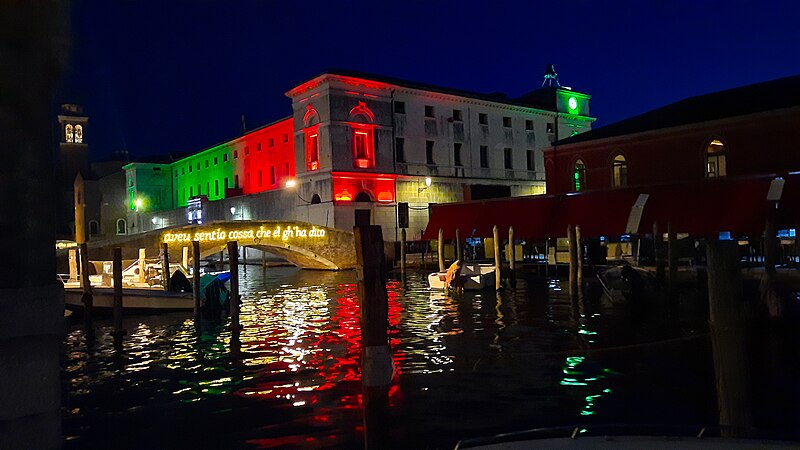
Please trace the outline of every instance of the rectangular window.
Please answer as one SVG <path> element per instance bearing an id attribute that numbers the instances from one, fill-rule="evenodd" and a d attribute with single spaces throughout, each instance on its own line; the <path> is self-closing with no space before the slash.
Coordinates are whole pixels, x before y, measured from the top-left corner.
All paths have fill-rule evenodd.
<path id="1" fill-rule="evenodd" d="M 197 195 L 200 196 L 202 195 L 201 184 L 198 184 L 197 191 Z"/>
<path id="2" fill-rule="evenodd" d="M 527 150 L 527 170 L 530 171 L 535 171 L 535 154 L 534 150 Z"/>
<path id="3" fill-rule="evenodd" d="M 355 155 L 356 159 L 368 159 L 367 148 L 367 133 L 363 132 L 355 132 L 354 138 L 355 140 Z"/>
<path id="4" fill-rule="evenodd" d="M 396 162 L 405 162 L 404 145 L 404 138 L 396 138 L 395 147 L 395 154 Z"/>
<path id="5" fill-rule="evenodd" d="M 208 168 L 209 166 L 209 160 L 205 160 L 205 167 Z"/>
<path id="6" fill-rule="evenodd" d="M 551 123 L 547 123 L 546 129 L 547 133 L 554 133 L 554 128 L 555 130 L 554 123 L 550 122 Z"/>
<path id="7" fill-rule="evenodd" d="M 398 114 L 405 114 L 405 102 L 398 101 L 394 101 L 394 112 Z"/>
<path id="8" fill-rule="evenodd" d="M 193 187 L 190 186 L 189 189 L 189 196 L 190 198 L 193 197 Z"/>
<path id="9" fill-rule="evenodd" d="M 271 168 L 270 166 L 270 183 L 271 185 L 275 185 L 276 183 L 276 178 L 275 169 L 273 165 Z"/>
<path id="10" fill-rule="evenodd" d="M 428 118 L 433 118 L 434 116 L 434 107 L 432 106 L 427 105 L 423 108 L 425 108 L 425 117 Z"/>
<path id="11" fill-rule="evenodd" d="M 249 155 L 249 146 L 245 146 L 245 155 Z"/>
<path id="12" fill-rule="evenodd" d="M 512 150 L 511 148 L 504 148 L 504 165 L 505 169 L 513 169 L 513 165 Z"/>
<path id="13" fill-rule="evenodd" d="M 223 154 L 223 161 L 226 162 L 228 161 L 228 156 L 227 152 Z"/>
<path id="14" fill-rule="evenodd" d="M 224 188 L 227 190 L 229 187 L 229 178 L 225 177 L 227 178 L 224 178 Z"/>
<path id="15" fill-rule="evenodd" d="M 219 196 L 219 181 L 217 178 L 215 181 L 215 195 L 218 196 Z"/>
<path id="16" fill-rule="evenodd" d="M 238 159 L 238 150 L 234 150 L 233 153 L 233 157 L 234 159 Z"/>
<path id="17" fill-rule="evenodd" d="M 461 155 L 461 150 L 462 144 L 460 143 L 454 143 L 454 165 L 457 166 L 462 166 Z"/>
<path id="18" fill-rule="evenodd" d="M 488 125 L 488 114 L 484 113 L 479 113 L 479 124 L 484 125 Z"/>
<path id="19" fill-rule="evenodd" d="M 199 161 L 196 166 L 196 168 L 199 172 L 200 168 L 201 165 Z"/>
<path id="20" fill-rule="evenodd" d="M 434 141 L 426 141 L 426 164 L 431 165 L 435 164 L 433 156 Z"/>
<path id="21" fill-rule="evenodd" d="M 189 170 L 187 171 L 190 173 L 192 173 L 193 169 L 192 167 L 194 167 L 190 164 L 188 167 Z"/>
<path id="22" fill-rule="evenodd" d="M 488 146 L 484 145 L 480 146 L 480 167 L 483 168 L 487 168 L 489 167 L 488 156 Z"/>
<path id="23" fill-rule="evenodd" d="M 238 189 L 240 185 L 239 182 L 239 176 L 240 175 L 236 174 L 234 176 L 234 188 Z"/>
<path id="24" fill-rule="evenodd" d="M 307 170 L 310 171 L 319 170 L 319 148 L 318 135 L 317 133 L 307 134 L 307 143 L 306 154 Z"/>
<path id="25" fill-rule="evenodd" d="M 526 120 L 525 123 L 525 129 L 528 131 L 533 131 L 534 127 L 533 126 L 533 120 Z"/>
<path id="26" fill-rule="evenodd" d="M 286 143 L 287 143 L 289 139 L 288 134 L 284 134 L 283 137 L 283 142 Z"/>
<path id="27" fill-rule="evenodd" d="M 185 168 L 181 168 L 181 175 L 185 175 Z"/>
<path id="28" fill-rule="evenodd" d="M 462 122 L 463 120 L 463 115 L 461 110 L 454 109 L 453 112 L 453 120 L 456 122 Z"/>
<path id="29" fill-rule="evenodd" d="M 274 147 L 274 138 L 270 138 L 269 141 L 269 146 L 270 148 Z"/>
<path id="30" fill-rule="evenodd" d="M 214 157 L 214 165 L 218 165 L 218 157 Z"/>
<path id="31" fill-rule="evenodd" d="M 512 121 L 511 117 L 503 117 L 503 126 L 507 128 L 511 128 L 512 126 Z"/>
<path id="32" fill-rule="evenodd" d="M 257 143 L 257 151 L 260 152 L 262 151 L 262 145 L 261 143 Z"/>
<path id="33" fill-rule="evenodd" d="M 259 170 L 258 173 L 258 186 L 261 187 L 263 186 L 263 175 L 261 170 Z"/>

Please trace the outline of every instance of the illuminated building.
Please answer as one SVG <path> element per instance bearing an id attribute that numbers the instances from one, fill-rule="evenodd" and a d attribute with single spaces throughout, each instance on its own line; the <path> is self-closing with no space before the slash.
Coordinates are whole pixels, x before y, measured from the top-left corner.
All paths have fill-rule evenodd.
<path id="1" fill-rule="evenodd" d="M 776 174 L 781 175 L 800 170 L 800 154 L 789 150 L 800 140 L 800 130 L 796 125 L 800 119 L 800 76 L 793 76 L 689 98 L 591 131 L 585 134 L 560 140 L 544 151 L 548 191 L 555 194 L 576 191 L 656 185 L 671 183 L 690 183 L 719 178 L 732 178 Z"/>
<path id="2" fill-rule="evenodd" d="M 589 116 L 589 96 L 558 85 L 551 66 L 547 75 L 556 82 L 514 99 L 501 94 L 486 95 L 334 69 L 296 86 L 285 94 L 292 100 L 293 115 L 192 155 L 161 165 L 133 163 L 126 166 L 129 203 L 129 220 L 142 222 L 138 231 L 205 220 L 296 220 L 350 231 L 358 219 L 382 226 L 386 241 L 398 238 L 398 203 L 409 205 L 409 239 L 418 239 L 428 221 L 428 204 L 545 193 L 542 149 L 561 136 L 587 131 L 595 119 Z M 138 212 L 134 202 L 141 200 Z"/>

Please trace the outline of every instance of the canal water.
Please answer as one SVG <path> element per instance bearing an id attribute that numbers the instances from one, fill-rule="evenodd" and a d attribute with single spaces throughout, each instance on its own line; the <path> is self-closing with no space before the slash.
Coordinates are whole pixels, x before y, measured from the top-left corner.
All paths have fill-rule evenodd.
<path id="1" fill-rule="evenodd" d="M 410 273 L 404 283 L 394 279 L 388 283 L 390 334 L 396 372 L 391 389 L 385 426 L 386 442 L 397 448 L 452 448 L 460 439 L 526 429 L 577 424 L 654 424 L 703 426 L 718 424 L 713 356 L 702 299 L 690 299 L 696 310 L 685 317 L 606 303 L 591 288 L 584 299 L 573 302 L 562 292 L 558 279 L 520 278 L 514 288 L 501 292 L 466 293 L 452 298 L 428 289 L 424 273 Z M 114 351 L 110 320 L 98 320 L 97 344 L 87 349 L 81 321 L 70 322 L 63 355 L 63 428 L 66 448 L 360 448 L 364 442 L 363 398 L 360 378 L 358 309 L 355 272 L 304 271 L 292 268 L 249 268 L 241 273 L 242 308 L 240 341 L 232 343 L 226 324 L 203 323 L 198 332 L 189 313 L 127 317 L 124 351 Z M 756 389 L 756 419 L 780 429 L 798 423 L 798 359 L 783 344 L 766 357 L 771 369 L 752 375 L 757 386 L 769 382 L 770 388 Z M 782 393 L 774 389 L 775 383 L 786 383 Z M 231 345 L 241 348 L 237 357 L 231 353 Z"/>

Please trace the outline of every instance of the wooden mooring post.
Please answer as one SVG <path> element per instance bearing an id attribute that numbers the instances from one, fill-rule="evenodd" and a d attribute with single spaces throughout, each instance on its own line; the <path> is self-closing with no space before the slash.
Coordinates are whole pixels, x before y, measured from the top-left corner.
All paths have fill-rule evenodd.
<path id="1" fill-rule="evenodd" d="M 720 425 L 732 426 L 736 428 L 722 430 L 723 437 L 746 437 L 753 424 L 749 367 L 747 352 L 742 350 L 747 348 L 746 307 L 743 297 L 738 245 L 736 241 L 727 240 L 723 241 L 713 239 L 706 242 L 708 271 L 709 317 L 712 340 L 713 357 L 716 375 L 718 407 L 720 418 Z"/>
<path id="2" fill-rule="evenodd" d="M 113 320 L 114 328 L 113 333 L 114 343 L 116 348 L 121 348 L 122 343 L 122 339 L 126 332 L 123 327 L 123 282 L 122 273 L 123 269 L 122 264 L 122 249 L 118 247 L 113 248 L 112 266 L 113 292 Z"/>
<path id="3" fill-rule="evenodd" d="M 229 311 L 231 323 L 231 329 L 238 330 L 241 326 L 239 322 L 240 305 L 239 286 L 239 263 L 238 258 L 239 250 L 237 241 L 228 241 L 227 246 L 230 268 L 230 307 Z"/>
<path id="4" fill-rule="evenodd" d="M 170 267 L 169 258 L 168 243 L 161 243 L 161 254 L 162 276 L 162 286 L 165 291 L 169 291 L 170 287 Z"/>
<path id="5" fill-rule="evenodd" d="M 455 247 L 456 259 L 462 262 L 463 263 L 464 262 L 463 253 L 462 242 L 460 236 L 460 229 L 456 228 L 455 233 Z"/>
<path id="6" fill-rule="evenodd" d="M 139 254 L 138 263 L 139 270 L 138 283 L 146 283 L 146 248 L 139 248 Z"/>
<path id="7" fill-rule="evenodd" d="M 576 291 L 579 296 L 583 294 L 583 265 L 584 253 L 582 236 L 581 231 L 581 227 L 577 225 L 575 227 L 575 235 L 576 257 L 576 285 L 577 291 Z"/>
<path id="8" fill-rule="evenodd" d="M 439 272 L 445 272 L 444 247 L 444 241 L 443 237 L 444 233 L 442 228 L 439 228 L 438 235 L 437 250 L 438 258 Z"/>
<path id="9" fill-rule="evenodd" d="M 508 254 L 509 258 L 510 279 L 513 284 L 517 283 L 516 282 L 516 275 L 515 271 L 516 267 L 516 258 L 514 232 L 514 227 L 510 225 L 508 233 L 508 240 L 509 250 Z"/>
<path id="10" fill-rule="evenodd" d="M 400 236 L 400 262 L 401 276 L 404 277 L 406 272 L 406 229 L 401 229 Z"/>
<path id="11" fill-rule="evenodd" d="M 196 240 L 192 242 L 193 255 L 192 260 L 193 298 L 194 300 L 194 317 L 196 326 L 199 322 L 200 314 L 200 251 L 200 242 Z"/>
<path id="12" fill-rule="evenodd" d="M 84 242 L 79 245 L 80 269 L 80 283 L 82 290 L 82 301 L 84 308 L 84 322 L 88 340 L 94 341 L 94 330 L 92 321 L 93 303 L 93 298 L 90 278 L 89 259 L 88 255 L 87 244 Z"/>
<path id="13" fill-rule="evenodd" d="M 664 282 L 665 272 L 665 263 L 663 251 L 663 236 L 657 222 L 653 222 L 653 229 L 654 256 L 656 269 L 656 277 L 660 282 Z"/>
<path id="14" fill-rule="evenodd" d="M 496 290 L 502 290 L 502 263 L 500 251 L 499 236 L 498 228 L 495 224 L 493 227 L 493 248 L 494 252 L 495 272 L 495 284 Z"/>
<path id="15" fill-rule="evenodd" d="M 78 250 L 73 248 L 68 250 L 69 275 L 69 281 L 75 282 L 79 280 L 78 275 Z"/>
<path id="16" fill-rule="evenodd" d="M 386 289 L 386 272 L 382 233 L 380 226 L 354 227 L 359 296 L 362 355 L 361 361 L 363 393 L 365 448 L 387 448 L 387 424 L 388 394 L 394 370 L 387 332 L 388 326 L 388 297 Z"/>
<path id="17" fill-rule="evenodd" d="M 572 225 L 568 225 L 567 230 L 567 236 L 569 248 L 569 267 L 568 290 L 570 296 L 573 297 L 577 294 L 577 251 L 576 234 L 575 229 Z"/>

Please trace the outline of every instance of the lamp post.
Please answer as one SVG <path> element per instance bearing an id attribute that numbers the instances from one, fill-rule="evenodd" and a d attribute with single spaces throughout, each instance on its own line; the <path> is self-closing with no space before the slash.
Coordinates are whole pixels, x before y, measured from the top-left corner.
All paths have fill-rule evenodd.
<path id="1" fill-rule="evenodd" d="M 425 187 L 419 187 L 418 190 L 418 194 L 420 194 L 431 186 L 432 182 L 431 178 L 430 177 L 426 177 L 425 180 Z"/>

